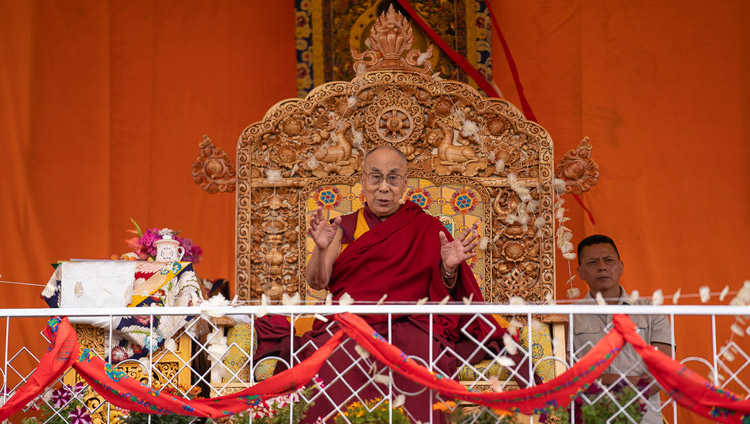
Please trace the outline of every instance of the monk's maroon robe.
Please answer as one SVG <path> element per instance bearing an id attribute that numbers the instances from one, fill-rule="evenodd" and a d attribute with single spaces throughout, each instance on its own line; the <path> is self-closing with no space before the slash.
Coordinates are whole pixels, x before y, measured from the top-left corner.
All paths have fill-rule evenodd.
<path id="1" fill-rule="evenodd" d="M 421 207 L 410 201 L 406 202 L 395 214 L 383 221 L 378 220 L 366 207 L 364 213 L 370 228 L 366 233 L 348 245 L 335 261 L 328 288 L 336 301 L 346 292 L 356 301 L 371 302 L 377 301 L 386 293 L 388 302 L 404 302 L 413 303 L 426 297 L 429 301 L 439 302 L 449 295 L 456 301 L 471 298 L 476 302 L 482 302 L 482 294 L 470 267 L 465 263 L 461 263 L 457 284 L 452 294 L 442 280 L 439 232 L 443 232 L 452 240 L 449 233 L 438 219 L 424 212 Z M 469 317 L 452 315 L 434 316 L 433 331 L 436 336 L 450 342 L 459 342 L 461 329 Z M 480 320 L 476 320 L 467 330 L 481 341 L 493 329 Z M 348 234 L 354 230 L 350 222 L 356 222 L 358 212 L 342 217 L 342 228 L 344 241 L 352 237 Z M 429 317 L 421 315 L 406 317 L 420 327 L 427 328 Z M 367 316 L 367 321 L 371 324 L 387 321 L 387 315 Z M 502 337 L 502 330 L 498 328 L 497 336 Z"/>
<path id="2" fill-rule="evenodd" d="M 388 302 L 406 302 L 412 304 L 423 298 L 438 302 L 448 296 L 457 301 L 471 297 L 476 304 L 482 301 L 481 291 L 467 263 L 461 263 L 456 287 L 451 292 L 442 280 L 439 232 L 444 232 L 451 241 L 451 236 L 438 219 L 426 213 L 417 205 L 408 200 L 395 214 L 383 221 L 378 220 L 368 209 L 364 211 L 370 229 L 347 246 L 335 261 L 328 288 L 337 300 L 346 292 L 357 302 L 376 302 L 386 293 Z M 430 345 L 439 369 L 450 375 L 457 370 L 456 356 L 446 351 L 449 347 L 465 358 L 478 346 L 463 337 L 461 331 L 463 327 L 474 337 L 481 341 L 491 333 L 493 350 L 497 350 L 504 331 L 489 317 L 490 326 L 482 318 L 470 321 L 471 316 L 433 315 L 433 337 L 429 337 L 429 315 L 413 315 L 392 317 L 391 333 L 388 332 L 387 315 L 372 315 L 364 317 L 380 334 L 409 355 L 417 356 L 425 360 L 430 357 Z M 320 372 L 320 377 L 328 386 L 326 391 L 336 403 L 344 406 L 358 398 L 350 397 L 353 389 L 358 392 L 359 399 L 368 400 L 387 394 L 387 386 L 371 384 L 369 370 L 354 366 L 347 369 L 354 359 L 360 358 L 351 340 L 334 354 Z M 416 396 L 407 396 L 405 406 L 414 419 L 427 422 L 431 413 L 431 405 L 438 400 L 427 390 Z M 324 344 L 333 328 L 326 330 L 327 324 L 317 320 L 314 329 L 301 339 L 306 348 L 298 359 L 302 359 Z M 333 406 L 321 396 L 307 414 L 310 421 L 332 410 Z M 357 217 L 356 213 L 342 217 L 343 240 L 348 243 L 352 238 Z M 394 372 L 394 383 L 400 390 L 417 394 L 422 388 Z M 433 416 L 433 422 L 444 422 L 443 413 L 439 412 Z M 483 355 L 472 358 L 472 363 L 484 359 Z"/>

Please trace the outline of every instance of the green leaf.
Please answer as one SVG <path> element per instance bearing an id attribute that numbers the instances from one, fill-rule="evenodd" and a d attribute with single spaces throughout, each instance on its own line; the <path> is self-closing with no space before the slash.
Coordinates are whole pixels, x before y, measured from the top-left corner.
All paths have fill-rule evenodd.
<path id="1" fill-rule="evenodd" d="M 136 221 L 131 217 L 130 219 L 133 224 L 134 225 L 136 230 L 139 237 L 142 237 L 143 235 L 142 231 Z"/>

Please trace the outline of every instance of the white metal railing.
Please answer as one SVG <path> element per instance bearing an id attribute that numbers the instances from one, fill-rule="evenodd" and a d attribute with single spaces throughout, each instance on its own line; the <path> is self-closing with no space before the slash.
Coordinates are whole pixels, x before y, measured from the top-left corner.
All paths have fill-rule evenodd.
<path id="1" fill-rule="evenodd" d="M 557 327 L 566 334 L 552 334 L 552 356 L 547 351 L 541 358 L 534 350 L 534 331 L 527 331 L 524 339 L 514 346 L 520 359 L 505 377 L 491 374 L 489 365 L 482 370 L 465 361 L 450 349 L 430 353 L 430 360 L 422 362 L 430 369 L 447 374 L 439 365 L 440 356 L 450 355 L 474 380 L 461 380 L 458 369 L 448 376 L 473 389 L 508 390 L 517 383 L 535 385 L 534 379 L 522 377 L 534 374 L 542 361 L 554 361 L 558 373 L 572 365 L 579 357 L 573 346 L 574 333 L 570 327 L 575 315 L 665 315 L 669 317 L 672 333 L 684 317 L 708 321 L 711 334 L 698 334 L 685 346 L 676 345 L 672 335 L 673 357 L 699 374 L 709 376 L 717 386 L 730 389 L 744 397 L 750 396 L 750 348 L 736 340 L 726 345 L 729 336 L 722 329 L 731 317 L 748 315 L 748 308 L 739 306 L 678 305 L 642 306 L 544 305 L 385 304 L 381 305 L 323 305 L 210 307 L 178 307 L 138 308 L 138 316 L 195 316 L 175 338 L 182 338 L 190 347 L 176 347 L 168 345 L 148 354 L 149 361 L 125 361 L 118 365 L 133 375 L 133 367 L 140 367 L 147 382 L 171 386 L 179 394 L 186 395 L 196 387 L 209 386 L 211 396 L 240 390 L 257 382 L 259 369 L 276 360 L 280 363 L 297 363 L 302 359 L 301 346 L 290 343 L 289 357 L 256 358 L 252 349 L 231 340 L 223 349 L 215 347 L 228 328 L 200 318 L 201 314 L 243 317 L 252 324 L 257 315 L 282 315 L 294 319 L 315 314 L 328 317 L 345 312 L 361 315 L 388 315 L 390 323 L 393 316 L 410 315 L 478 315 L 500 314 L 506 317 L 516 317 L 527 323 L 552 315 L 567 317 L 568 323 Z M 399 395 L 404 395 L 408 406 L 412 398 L 428 395 L 432 406 L 446 399 L 427 390 L 403 390 L 393 378 L 393 373 L 379 369 L 374 375 L 387 375 L 388 379 L 374 377 L 371 372 L 373 360 L 355 352 L 352 341 L 340 346 L 336 364 L 326 363 L 341 375 L 336 390 L 347 389 L 351 392 L 342 397 L 329 387 L 318 388 L 312 393 L 303 393 L 297 403 L 330 401 L 333 405 L 330 422 L 354 401 L 367 401 L 360 396 L 363 388 L 347 385 L 345 376 L 357 373 L 371 376 L 368 386 L 377 387 L 378 396 L 400 404 Z M 13 343 L 18 322 L 29 318 L 58 316 L 79 317 L 100 317 L 134 316 L 133 308 L 108 308 L 104 309 L 0 309 L 0 317 L 6 318 L 3 376 L 3 401 L 18 390 L 30 373 L 22 364 L 36 364 L 44 351 L 32 352 Z M 46 409 L 36 414 L 50 422 L 63 419 L 71 403 L 78 402 L 100 422 L 116 421 L 117 411 L 85 388 L 74 393 L 64 388 L 75 383 L 74 371 L 70 370 L 35 403 Z M 611 422 L 635 422 L 630 415 L 634 405 L 647 400 L 645 395 L 648 390 L 630 385 L 635 395 L 618 404 L 614 386 L 597 385 L 599 393 L 580 397 L 582 404 L 596 403 L 608 399 L 616 405 Z M 658 412 L 672 422 L 689 421 L 690 413 L 662 394 Z M 504 346 L 501 351 L 488 356 L 490 365 L 502 363 L 512 346 Z M 54 392 L 61 394 L 67 390 L 72 395 L 67 402 L 56 405 L 49 397 Z M 241 357 L 230 367 L 224 362 L 229 354 L 239 352 Z M 434 413 L 421 411 L 431 423 L 439 420 Z M 168 360 L 174 363 L 168 372 L 159 367 Z M 103 331 L 102 337 L 110 341 L 114 335 L 112 331 Z M 104 358 L 111 358 L 112 345 L 103 353 Z M 565 353 L 555 349 L 562 341 L 566 346 Z M 207 358 L 209 363 L 206 368 L 196 365 Z M 473 352 L 484 351 L 485 347 L 477 344 Z M 252 418 L 245 414 L 241 422 L 251 422 Z M 459 408 L 470 411 L 470 406 L 463 404 Z M 345 403 L 337 404 L 334 400 L 345 398 Z M 391 405 L 384 404 L 393 418 Z M 731 354 L 725 355 L 727 346 L 731 346 Z M 480 422 L 469 416 L 467 422 Z M 628 384 L 621 378 L 620 387 Z M 573 419 L 579 411 L 572 409 Z M 179 381 L 189 381 L 180 387 Z"/>

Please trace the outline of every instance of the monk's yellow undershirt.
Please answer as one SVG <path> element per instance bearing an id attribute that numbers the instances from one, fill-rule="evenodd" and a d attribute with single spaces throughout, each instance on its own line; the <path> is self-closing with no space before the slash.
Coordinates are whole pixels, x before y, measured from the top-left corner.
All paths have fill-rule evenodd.
<path id="1" fill-rule="evenodd" d="M 355 232 L 352 241 L 356 240 L 368 231 L 369 231 L 369 227 L 364 216 L 364 208 L 361 208 L 358 212 L 357 218 L 357 222 L 355 228 Z M 342 243 L 341 248 L 342 253 L 349 244 Z"/>

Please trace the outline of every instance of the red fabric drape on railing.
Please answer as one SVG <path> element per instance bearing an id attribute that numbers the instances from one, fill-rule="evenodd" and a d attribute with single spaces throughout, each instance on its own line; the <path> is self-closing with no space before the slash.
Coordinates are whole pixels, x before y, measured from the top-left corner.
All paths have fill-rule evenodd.
<path id="1" fill-rule="evenodd" d="M 49 351 L 45 354 L 31 381 L 25 386 L 0 409 L 0 420 L 10 416 L 39 394 L 71 365 L 89 383 L 90 387 L 112 404 L 129 410 L 158 414 L 170 413 L 214 418 L 241 412 L 263 400 L 305 387 L 346 335 L 370 352 L 373 357 L 393 370 L 442 395 L 472 402 L 480 405 L 529 414 L 538 414 L 569 404 L 578 392 L 588 387 L 609 365 L 619 353 L 626 342 L 631 344 L 640 355 L 655 378 L 678 403 L 701 415 L 726 423 L 744 423 L 750 420 L 750 400 L 743 400 L 735 394 L 717 387 L 643 341 L 631 319 L 625 315 L 614 315 L 614 328 L 582 358 L 566 372 L 546 383 L 517 391 L 473 393 L 458 382 L 434 373 L 407 356 L 397 347 L 390 344 L 361 318 L 352 314 L 344 313 L 334 318 L 343 327 L 322 347 L 300 364 L 239 392 L 211 399 L 189 399 L 161 393 L 107 364 L 86 348 L 75 362 L 78 344 L 75 332 L 65 318 L 48 326 L 45 331 L 52 340 Z"/>
<path id="2" fill-rule="evenodd" d="M 76 355 L 79 350 L 79 344 L 76 332 L 69 323 L 67 318 L 53 318 L 49 320 L 47 326 L 43 329 L 43 333 L 50 342 L 50 347 L 41 359 L 38 366 L 27 379 L 25 384 L 0 408 L 0 421 L 5 420 L 38 396 L 51 384 L 76 362 Z"/>

